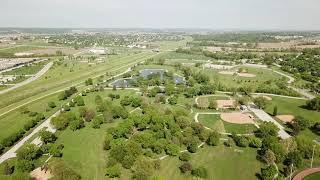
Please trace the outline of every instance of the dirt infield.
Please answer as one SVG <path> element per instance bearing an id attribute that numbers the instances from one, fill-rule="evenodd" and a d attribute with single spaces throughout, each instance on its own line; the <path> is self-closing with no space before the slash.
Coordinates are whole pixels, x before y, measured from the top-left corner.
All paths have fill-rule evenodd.
<path id="1" fill-rule="evenodd" d="M 316 167 L 318 168 L 313 168 L 307 169 L 298 173 L 293 179 L 294 180 L 303 180 L 304 178 L 305 177 L 312 174 L 319 172 L 320 172 L 320 167 Z"/>
<path id="2" fill-rule="evenodd" d="M 276 117 L 282 121 L 282 122 L 289 123 L 293 121 L 295 117 L 292 115 L 277 115 Z"/>
<path id="3" fill-rule="evenodd" d="M 246 114 L 238 112 L 235 112 L 231 113 L 221 113 L 221 119 L 225 121 L 230 123 L 241 124 L 254 124 L 253 118 L 251 118 L 249 114 Z"/>
<path id="4" fill-rule="evenodd" d="M 222 108 L 230 108 L 234 107 L 235 103 L 235 100 L 216 100 L 217 104 L 217 106 L 219 109 Z"/>
<path id="5" fill-rule="evenodd" d="M 256 77 L 256 75 L 255 74 L 247 73 L 238 73 L 238 76 L 243 77 Z"/>
<path id="6" fill-rule="evenodd" d="M 33 179 L 38 180 L 47 180 L 51 178 L 53 176 L 49 173 L 51 172 L 48 170 L 47 171 L 43 170 L 41 172 L 41 168 L 39 168 L 41 167 L 37 168 L 30 173 L 30 175 Z"/>

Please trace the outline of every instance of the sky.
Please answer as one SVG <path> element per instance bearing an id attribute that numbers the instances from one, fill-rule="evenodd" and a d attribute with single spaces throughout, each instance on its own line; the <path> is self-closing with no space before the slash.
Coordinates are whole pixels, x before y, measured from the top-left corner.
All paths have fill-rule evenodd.
<path id="1" fill-rule="evenodd" d="M 0 0 L 0 27 L 32 27 L 55 28 L 201 28 L 221 30 L 231 29 L 248 30 L 320 30 L 320 0 Z"/>

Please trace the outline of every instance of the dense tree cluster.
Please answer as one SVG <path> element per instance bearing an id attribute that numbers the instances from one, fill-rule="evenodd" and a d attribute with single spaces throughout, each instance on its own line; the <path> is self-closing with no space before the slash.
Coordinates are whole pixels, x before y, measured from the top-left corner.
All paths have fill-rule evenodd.
<path id="1" fill-rule="evenodd" d="M 150 176 L 154 170 L 152 163 L 145 168 L 145 172 L 137 172 L 136 165 L 142 166 L 140 156 L 144 156 L 143 161 L 148 164 L 148 158 L 153 157 L 157 154 L 165 153 L 171 156 L 177 156 L 181 148 L 185 146 L 189 152 L 193 153 L 197 151 L 200 142 L 204 141 L 211 145 L 218 145 L 219 134 L 215 133 L 210 133 L 201 125 L 197 123 L 192 123 L 188 116 L 188 112 L 181 108 L 165 109 L 159 109 L 159 107 L 152 105 L 144 105 L 142 108 L 143 114 L 139 113 L 134 113 L 130 114 L 126 121 L 121 122 L 117 127 L 109 128 L 105 140 L 104 147 L 109 153 L 109 161 L 114 161 L 122 165 L 122 168 L 133 169 L 134 176 Z M 179 157 L 186 161 L 189 159 L 188 154 L 184 154 Z M 111 165 L 109 168 L 114 169 Z"/>

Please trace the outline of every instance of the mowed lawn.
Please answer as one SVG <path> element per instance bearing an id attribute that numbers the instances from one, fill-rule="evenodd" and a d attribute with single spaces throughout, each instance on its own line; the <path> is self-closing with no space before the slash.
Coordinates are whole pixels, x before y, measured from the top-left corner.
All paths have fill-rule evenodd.
<path id="1" fill-rule="evenodd" d="M 200 96 L 197 100 L 198 105 L 199 103 L 199 107 L 203 107 L 206 108 L 209 106 L 210 101 L 217 100 L 229 100 L 230 98 L 228 96 L 224 95 L 209 95 L 207 96 Z"/>
<path id="2" fill-rule="evenodd" d="M 248 85 L 253 85 L 264 82 L 268 80 L 269 80 L 273 81 L 278 79 L 282 79 L 282 76 L 279 75 L 269 70 L 259 68 L 247 67 L 243 67 L 241 68 L 248 69 L 248 73 L 256 75 L 255 77 L 243 77 L 230 75 L 220 74 L 219 71 L 224 71 L 222 70 L 206 69 L 202 71 L 208 75 L 209 75 L 210 79 L 216 82 L 218 81 L 228 87 L 236 87 Z M 238 69 L 236 68 L 233 70 L 235 71 Z"/>
<path id="3" fill-rule="evenodd" d="M 91 123 L 87 123 L 85 128 L 76 131 L 72 131 L 68 128 L 65 130 L 59 133 L 57 142 L 59 145 L 61 142 L 64 146 L 62 159 L 64 160 L 67 165 L 81 175 L 82 179 L 89 179 L 96 180 L 105 179 L 105 171 L 106 163 L 105 161 L 106 157 L 106 153 L 103 149 L 103 143 L 105 136 L 106 132 L 106 128 L 111 125 L 111 124 L 106 124 L 102 125 L 100 129 L 95 129 L 91 127 Z M 114 126 L 117 123 L 113 123 Z"/>
<path id="4" fill-rule="evenodd" d="M 35 118 L 36 117 L 31 117 L 27 114 L 23 114 L 21 113 L 21 109 L 18 109 L 0 117 L 0 142 L 5 138 L 18 131 L 23 128 L 25 124 Z M 53 94 L 55 95 L 48 96 L 47 98 L 28 104 L 28 106 L 24 106 L 30 110 L 30 111 L 34 112 L 43 113 L 45 116 L 47 118 L 56 112 L 61 105 L 67 101 L 58 101 L 58 94 Z M 52 102 L 50 101 L 55 102 L 55 103 L 57 107 L 55 108 L 49 108 L 48 106 L 48 102 Z"/>
<path id="5" fill-rule="evenodd" d="M 320 173 L 315 173 L 313 174 L 312 174 L 304 178 L 304 180 L 319 180 L 320 178 Z"/>
<path id="6" fill-rule="evenodd" d="M 248 148 L 240 149 L 244 152 L 236 152 L 234 148 L 228 148 L 221 145 L 215 147 L 205 147 L 201 149 L 196 153 L 191 155 L 191 163 L 193 167 L 203 166 L 207 169 L 208 173 L 208 179 L 227 180 L 246 180 L 257 179 L 255 174 L 260 172 L 261 165 L 263 164 L 256 160 L 256 149 Z M 179 166 L 183 163 L 176 157 L 168 157 L 162 161 L 160 171 L 155 174 L 162 176 L 167 180 L 188 180 L 195 179 L 189 174 L 185 175 L 180 173 Z"/>
<path id="7" fill-rule="evenodd" d="M 250 124 L 236 124 L 223 121 L 220 117 L 220 114 L 199 114 L 198 118 L 199 122 L 205 126 L 218 131 L 219 132 L 223 132 L 241 134 L 245 134 L 254 132 L 257 128 L 254 125 Z"/>
<path id="8" fill-rule="evenodd" d="M 274 106 L 277 106 L 278 110 L 278 115 L 288 115 L 301 116 L 307 119 L 309 119 L 315 122 L 320 122 L 320 112 L 309 110 L 302 107 L 306 104 L 306 100 L 295 99 L 291 99 L 282 97 L 278 97 L 270 96 L 272 97 L 272 101 L 268 101 L 271 102 L 267 105 L 266 112 L 267 112 L 272 115 Z"/>

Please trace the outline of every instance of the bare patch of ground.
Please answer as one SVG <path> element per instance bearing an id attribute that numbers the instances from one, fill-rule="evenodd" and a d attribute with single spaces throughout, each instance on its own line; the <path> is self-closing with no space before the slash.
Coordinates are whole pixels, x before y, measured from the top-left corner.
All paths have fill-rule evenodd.
<path id="1" fill-rule="evenodd" d="M 289 123 L 293 121 L 295 117 L 292 115 L 277 115 L 276 117 L 282 121 L 286 123 Z"/>
<path id="2" fill-rule="evenodd" d="M 39 180 L 47 180 L 51 178 L 52 176 L 49 170 L 45 171 L 46 170 L 41 170 L 41 167 L 40 167 L 38 168 L 37 168 L 30 173 L 30 177 L 31 175 L 32 179 Z"/>
<path id="3" fill-rule="evenodd" d="M 217 102 L 217 106 L 220 110 L 220 107 L 222 109 L 226 108 L 230 108 L 234 107 L 235 103 L 235 100 L 216 100 Z"/>
<path id="4" fill-rule="evenodd" d="M 230 71 L 221 71 L 218 73 L 228 75 L 232 75 L 236 72 Z"/>
<path id="5" fill-rule="evenodd" d="M 272 99 L 270 96 L 262 96 L 263 98 L 269 101 L 273 100 Z"/>
<path id="6" fill-rule="evenodd" d="M 227 122 L 237 124 L 254 124 L 253 118 L 252 115 L 239 112 L 233 112 L 231 113 L 221 113 L 221 119 Z"/>
<path id="7" fill-rule="evenodd" d="M 243 77 L 256 77 L 256 75 L 255 74 L 247 73 L 238 73 L 238 76 Z"/>

